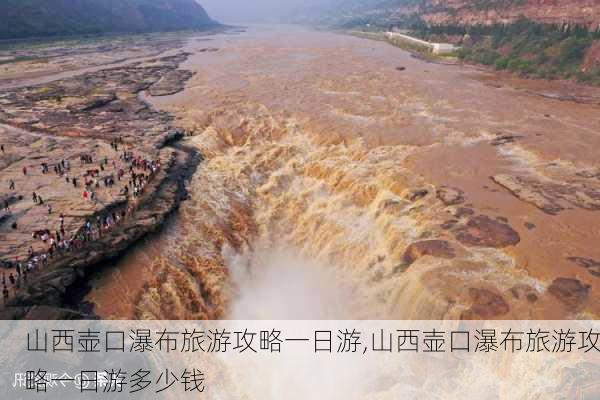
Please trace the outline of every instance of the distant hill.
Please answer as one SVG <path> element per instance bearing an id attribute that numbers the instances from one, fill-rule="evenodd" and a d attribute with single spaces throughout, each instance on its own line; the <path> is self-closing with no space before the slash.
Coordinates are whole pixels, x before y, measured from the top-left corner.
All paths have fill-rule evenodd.
<path id="1" fill-rule="evenodd" d="M 201 29 L 217 25 L 208 15 L 202 6 L 194 0 L 0 0 L 0 39 L 5 39 L 109 33 L 131 33 Z"/>

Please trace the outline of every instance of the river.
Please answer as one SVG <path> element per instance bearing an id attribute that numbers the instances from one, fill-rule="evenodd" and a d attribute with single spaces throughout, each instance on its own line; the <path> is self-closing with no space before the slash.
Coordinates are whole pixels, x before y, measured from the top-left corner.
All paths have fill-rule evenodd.
<path id="1" fill-rule="evenodd" d="M 600 261 L 600 129 L 600 91 L 562 82 L 529 81 L 465 66 L 427 62 L 389 44 L 340 34 L 283 26 L 251 26 L 244 33 L 214 35 L 210 41 L 189 39 L 183 48 L 193 54 L 181 67 L 197 72 L 182 93 L 160 98 L 146 98 L 156 107 L 174 113 L 177 124 L 195 134 L 185 140 L 207 157 L 187 184 L 190 195 L 162 232 L 149 238 L 93 279 L 87 298 L 101 317 L 167 319 L 236 318 L 328 319 L 351 318 L 434 319 L 461 318 L 552 319 L 580 317 L 599 318 Z M 219 51 L 200 51 L 210 45 Z"/>

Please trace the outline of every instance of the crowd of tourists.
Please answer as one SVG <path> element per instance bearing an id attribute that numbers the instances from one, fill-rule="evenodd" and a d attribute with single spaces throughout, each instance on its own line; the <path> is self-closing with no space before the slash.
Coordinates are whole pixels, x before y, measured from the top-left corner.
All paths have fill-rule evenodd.
<path id="1" fill-rule="evenodd" d="M 92 154 L 83 154 L 79 156 L 81 167 L 95 165 L 99 168 L 88 168 L 81 177 L 72 176 L 70 160 L 58 160 L 52 164 L 44 162 L 40 164 L 42 175 L 49 174 L 51 169 L 58 176 L 77 189 L 80 178 L 84 184 L 82 196 L 85 201 L 98 201 L 97 193 L 102 187 L 111 188 L 116 185 L 123 186 L 119 193 L 127 197 L 126 205 L 105 213 L 87 218 L 83 224 L 73 232 L 65 227 L 65 214 L 60 212 L 57 227 L 39 229 L 32 232 L 32 238 L 41 243 L 42 250 L 35 251 L 33 247 L 29 247 L 26 259 L 3 260 L 3 267 L 11 272 L 2 272 L 1 279 L 3 298 L 6 303 L 9 299 L 11 292 L 16 293 L 32 273 L 44 269 L 54 260 L 84 247 L 89 243 L 100 239 L 107 233 L 112 230 L 134 213 L 135 198 L 139 197 L 161 167 L 160 160 L 150 160 L 126 150 L 119 151 L 123 144 L 122 138 L 110 141 L 111 148 L 119 154 L 118 160 L 112 160 L 112 170 L 109 174 L 109 160 L 107 156 L 97 161 Z M 35 190 L 30 197 L 35 205 L 45 205 L 49 216 L 53 214 L 53 207 Z M 4 200 L 4 215 L 10 215 L 11 207 L 8 200 Z M 11 178 L 7 184 L 10 191 L 16 191 L 15 181 Z M 29 179 L 27 167 L 25 165 L 22 169 L 24 175 Z M 17 229 L 17 220 L 11 224 L 12 229 Z M 21 194 L 18 198 L 23 199 Z"/>

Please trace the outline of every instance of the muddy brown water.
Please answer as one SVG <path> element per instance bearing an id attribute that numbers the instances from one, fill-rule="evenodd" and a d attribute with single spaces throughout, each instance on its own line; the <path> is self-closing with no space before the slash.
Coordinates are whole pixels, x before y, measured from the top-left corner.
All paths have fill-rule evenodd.
<path id="1" fill-rule="evenodd" d="M 466 315 L 488 318 L 543 319 L 599 316 L 598 274 L 592 273 L 600 257 L 600 212 L 568 201 L 566 192 L 581 188 L 600 195 L 600 99 L 598 91 L 569 84 L 522 80 L 466 67 L 428 63 L 385 43 L 337 34 L 283 26 L 255 26 L 238 35 L 215 35 L 210 44 L 217 52 L 200 52 L 207 44 L 190 40 L 185 49 L 194 53 L 182 67 L 196 72 L 184 91 L 172 96 L 145 99 L 177 116 L 177 123 L 197 134 L 187 141 L 208 157 L 188 183 L 190 196 L 165 230 L 144 242 L 95 279 L 86 300 L 94 303 L 96 312 L 104 318 L 306 318 L 457 318 Z M 469 245 L 457 239 L 456 232 L 440 226 L 452 219 L 459 226 L 467 224 L 471 212 L 509 225 L 518 235 L 519 243 L 503 247 Z M 552 216 L 489 178 L 500 175 L 520 177 L 538 188 L 543 198 L 557 197 L 564 209 Z M 448 258 L 425 255 L 409 266 L 402 265 L 404 252 L 409 244 L 428 239 L 447 240 L 455 254 Z M 443 205 L 434 194 L 441 185 L 462 190 L 467 214 L 457 217 L 457 207 Z M 562 101 L 559 97 L 583 93 L 587 102 Z M 415 189 L 426 190 L 424 199 L 407 200 Z M 564 287 L 553 283 L 560 277 L 580 284 Z M 587 267 L 572 261 L 572 256 L 591 260 Z M 581 182 L 581 172 L 599 175 Z M 513 139 L 493 144 L 499 136 Z"/>

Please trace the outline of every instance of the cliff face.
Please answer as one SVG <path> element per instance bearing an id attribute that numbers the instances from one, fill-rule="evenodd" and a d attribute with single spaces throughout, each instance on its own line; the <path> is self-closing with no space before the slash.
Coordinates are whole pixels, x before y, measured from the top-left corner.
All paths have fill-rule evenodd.
<path id="1" fill-rule="evenodd" d="M 63 35 L 106 33 L 168 31 L 206 28 L 215 25 L 201 5 L 194 0 L 4 0 L 0 5 L 0 39 L 52 36 Z"/>
<path id="2" fill-rule="evenodd" d="M 435 25 L 448 25 L 452 24 L 469 25 L 489 25 L 497 23 L 508 23 L 513 22 L 523 17 L 540 23 L 555 24 L 569 24 L 584 25 L 594 30 L 600 26 L 600 0 L 478 0 L 474 1 L 456 0 L 425 0 L 420 11 L 421 17 L 425 22 Z"/>
<path id="3" fill-rule="evenodd" d="M 600 0 L 387 0 L 383 1 L 373 0 L 347 0 L 337 5 L 336 17 L 339 24 L 350 24 L 363 25 L 367 23 L 380 25 L 393 24 L 408 19 L 419 19 L 429 24 L 436 25 L 490 25 L 498 23 L 510 23 L 524 17 L 540 23 L 553 24 L 571 24 L 584 25 L 593 30 L 600 26 Z"/>

